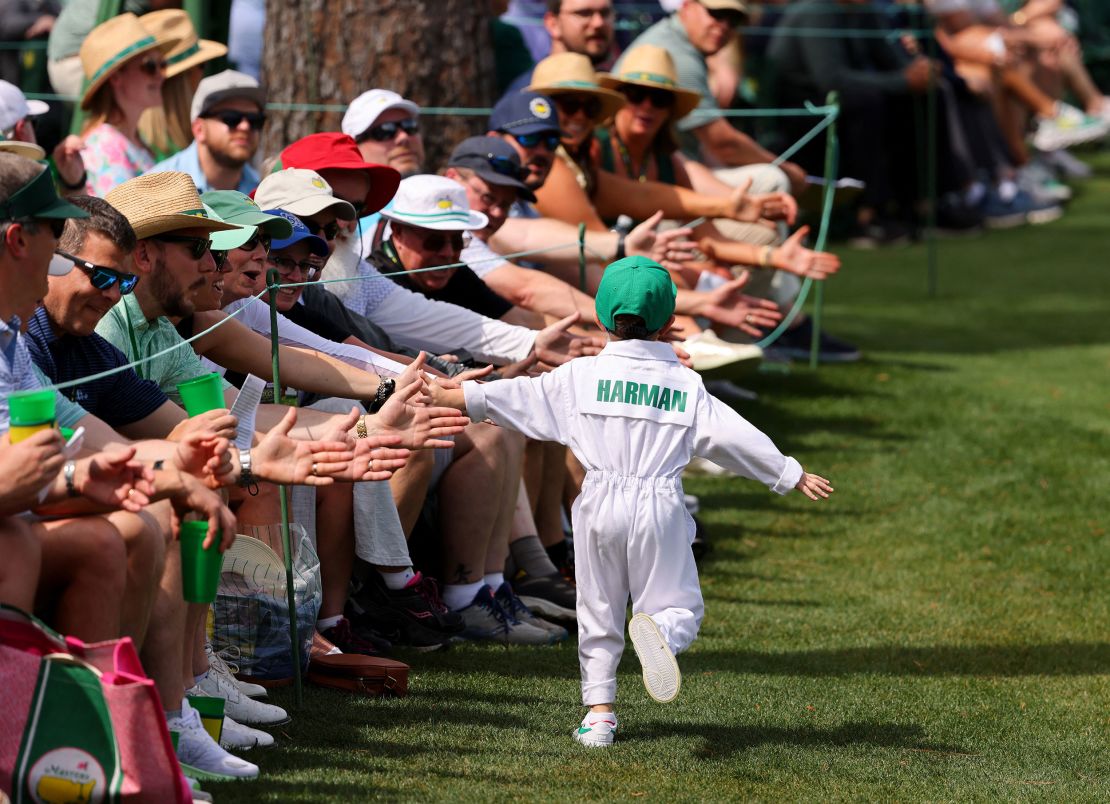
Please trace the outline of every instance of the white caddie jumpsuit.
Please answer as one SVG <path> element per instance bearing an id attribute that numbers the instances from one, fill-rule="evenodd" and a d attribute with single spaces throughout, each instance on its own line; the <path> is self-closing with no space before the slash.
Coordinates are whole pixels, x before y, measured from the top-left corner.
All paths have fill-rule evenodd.
<path id="1" fill-rule="evenodd" d="M 695 640 L 704 610 L 692 548 L 695 526 L 684 505 L 680 474 L 695 454 L 785 494 L 799 482 L 803 470 L 796 460 L 782 455 L 767 436 L 705 390 L 698 374 L 681 365 L 669 343 L 630 340 L 610 342 L 598 356 L 576 359 L 539 377 L 463 384 L 468 414 L 475 422 L 487 419 L 536 439 L 566 444 L 587 470 L 582 492 L 573 507 L 579 643 L 583 704 L 590 705 L 615 702 L 617 668 L 623 651 L 626 604 L 630 594 L 634 613 L 643 612 L 651 616 L 676 655 Z"/>

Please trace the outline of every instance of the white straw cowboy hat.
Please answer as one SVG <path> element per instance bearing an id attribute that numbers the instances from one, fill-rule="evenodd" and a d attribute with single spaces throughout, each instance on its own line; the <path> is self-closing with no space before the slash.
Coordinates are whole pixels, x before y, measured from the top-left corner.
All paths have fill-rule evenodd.
<path id="1" fill-rule="evenodd" d="M 536 65 L 528 91 L 539 92 L 556 100 L 560 94 L 582 93 L 594 96 L 601 102 L 601 110 L 593 122 L 599 124 L 611 118 L 626 102 L 624 96 L 619 93 L 601 86 L 591 63 L 586 56 L 570 52 L 552 55 L 542 60 Z"/>
<path id="2" fill-rule="evenodd" d="M 181 172 L 170 171 L 142 175 L 127 181 L 110 191 L 104 198 L 126 217 L 140 240 L 181 229 L 198 228 L 210 231 L 227 231 L 239 228 L 233 224 L 211 219 L 206 213 L 193 181 L 189 175 Z"/>
<path id="3" fill-rule="evenodd" d="M 679 87 L 677 79 L 677 71 L 671 56 L 665 49 L 652 45 L 639 45 L 626 53 L 613 73 L 602 73 L 597 76 L 602 86 L 619 91 L 621 86 L 629 84 L 668 91 L 675 95 L 675 102 L 672 111 L 672 119 L 677 120 L 683 118 L 697 107 L 701 99 L 700 93 Z"/>
<path id="4" fill-rule="evenodd" d="M 165 9 L 148 13 L 139 18 L 140 24 L 161 43 L 173 40 L 178 43 L 166 55 L 167 66 L 166 73 L 167 79 L 183 73 L 192 67 L 226 55 L 228 51 L 227 46 L 214 41 L 199 38 L 187 12 L 179 9 Z"/>
<path id="5" fill-rule="evenodd" d="M 81 100 L 81 108 L 87 109 L 96 93 L 113 73 L 123 66 L 131 58 L 155 50 L 165 55 L 180 43 L 177 38 L 158 40 L 146 29 L 134 14 L 124 13 L 110 19 L 92 29 L 82 44 L 79 53 L 87 84 Z"/>

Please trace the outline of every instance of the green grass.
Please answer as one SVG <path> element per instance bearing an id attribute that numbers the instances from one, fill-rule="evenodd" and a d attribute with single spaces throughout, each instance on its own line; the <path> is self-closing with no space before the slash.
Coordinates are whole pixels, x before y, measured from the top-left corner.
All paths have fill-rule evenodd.
<path id="1" fill-rule="evenodd" d="M 707 613 L 701 637 L 681 661 L 686 681 L 678 703 L 659 707 L 646 698 L 633 655 L 622 663 L 619 743 L 607 752 L 586 752 L 569 735 L 580 716 L 575 645 L 541 650 L 464 646 L 442 655 L 414 656 L 411 697 L 382 702 L 310 689 L 292 725 L 278 730 L 278 747 L 248 755 L 263 766 L 264 781 L 210 787 L 219 801 L 505 800 L 512 799 L 1071 801 L 1110 799 L 1110 596 L 1107 592 L 1110 458 L 1110 284 L 1106 252 L 1110 199 L 1110 160 L 1101 160 L 1102 176 L 1086 184 L 1065 219 L 1055 224 L 940 244 L 939 298 L 927 299 L 924 248 L 845 254 L 846 268 L 828 287 L 826 317 L 830 329 L 863 345 L 868 357 L 859 364 L 760 376 L 753 383 L 762 398 L 740 410 L 784 449 L 835 482 L 837 495 L 826 505 L 775 496 L 745 480 L 700 479 L 686 484 L 700 499 L 716 548 L 702 570 Z"/>

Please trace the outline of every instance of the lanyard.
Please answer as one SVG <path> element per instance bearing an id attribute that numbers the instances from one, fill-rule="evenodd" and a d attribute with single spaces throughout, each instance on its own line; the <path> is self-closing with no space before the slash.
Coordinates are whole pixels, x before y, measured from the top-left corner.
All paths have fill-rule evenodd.
<path id="1" fill-rule="evenodd" d="M 631 178 L 635 176 L 630 152 L 614 126 L 610 130 L 628 177 Z M 640 182 L 646 182 L 649 164 L 649 160 L 645 157 L 642 162 L 639 174 L 636 178 Z"/>

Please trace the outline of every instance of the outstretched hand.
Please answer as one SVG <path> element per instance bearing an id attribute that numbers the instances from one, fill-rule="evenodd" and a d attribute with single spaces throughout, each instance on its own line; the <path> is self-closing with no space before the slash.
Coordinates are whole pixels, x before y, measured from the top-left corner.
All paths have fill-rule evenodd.
<path id="1" fill-rule="evenodd" d="M 740 292 L 750 279 L 749 271 L 744 271 L 736 278 L 706 293 L 706 302 L 698 312 L 715 323 L 739 329 L 747 334 L 757 338 L 763 335 L 762 328 L 773 327 L 781 321 L 782 315 L 777 305 L 772 301 L 746 295 Z"/>
<path id="2" fill-rule="evenodd" d="M 132 445 L 116 452 L 103 452 L 76 462 L 74 484 L 82 496 L 99 504 L 132 512 L 137 512 L 150 502 L 150 495 L 154 494 L 153 471 L 135 458 L 136 450 Z"/>
<path id="3" fill-rule="evenodd" d="M 695 259 L 694 253 L 697 248 L 697 243 L 691 240 L 692 230 L 688 228 L 681 228 L 658 232 L 656 230 L 663 217 L 663 211 L 659 210 L 628 233 L 625 240 L 625 252 L 629 255 L 647 256 L 669 270 L 681 270 L 684 264 Z"/>
<path id="4" fill-rule="evenodd" d="M 252 473 L 263 479 L 276 483 L 320 486 L 332 484 L 333 478 L 348 479 L 355 452 L 349 440 L 344 439 L 308 441 L 291 438 L 289 434 L 296 423 L 297 409 L 291 407 L 279 423 L 269 431 L 252 451 Z M 339 426 L 346 422 L 348 430 L 358 419 L 358 408 L 352 408 L 352 412 L 343 417 Z"/>
<path id="5" fill-rule="evenodd" d="M 841 259 L 832 253 L 814 251 L 805 247 L 803 242 L 810 230 L 808 226 L 802 226 L 781 245 L 772 252 L 772 262 L 775 267 L 794 274 L 816 280 L 823 280 L 838 271 L 841 266 Z"/>
<path id="6" fill-rule="evenodd" d="M 558 366 L 576 357 L 594 355 L 598 354 L 605 345 L 600 339 L 589 336 L 577 336 L 568 331 L 580 318 L 580 314 L 576 312 L 537 332 L 534 347 L 535 354 L 539 360 L 550 365 Z"/>
<path id="7" fill-rule="evenodd" d="M 402 385 L 400 381 L 404 374 L 399 377 L 395 391 L 377 413 L 366 417 L 368 431 L 381 435 L 394 435 L 400 437 L 399 445 L 411 449 L 434 448 L 448 448 L 454 444 L 445 437 L 459 433 L 469 424 L 469 419 L 454 408 L 442 407 L 430 407 L 421 402 L 427 390 L 423 377 L 419 372 L 423 367 L 425 355 L 422 351 L 409 367 L 417 366 L 417 374 Z"/>
<path id="8" fill-rule="evenodd" d="M 198 431 L 185 434 L 179 442 L 173 458 L 173 463 L 181 472 L 189 474 L 201 480 L 210 488 L 217 488 L 234 483 L 236 470 L 232 465 L 229 440 L 208 431 Z"/>
<path id="9" fill-rule="evenodd" d="M 762 220 L 783 221 L 790 225 L 794 223 L 797 213 L 797 203 L 793 196 L 784 192 L 778 192 L 759 194 L 750 194 L 751 178 L 742 181 L 729 196 L 729 217 L 739 221 L 754 223 Z"/>
<path id="10" fill-rule="evenodd" d="M 827 479 L 811 473 L 804 473 L 794 488 L 800 491 L 812 500 L 817 501 L 821 499 L 827 499 L 834 490 Z"/>

